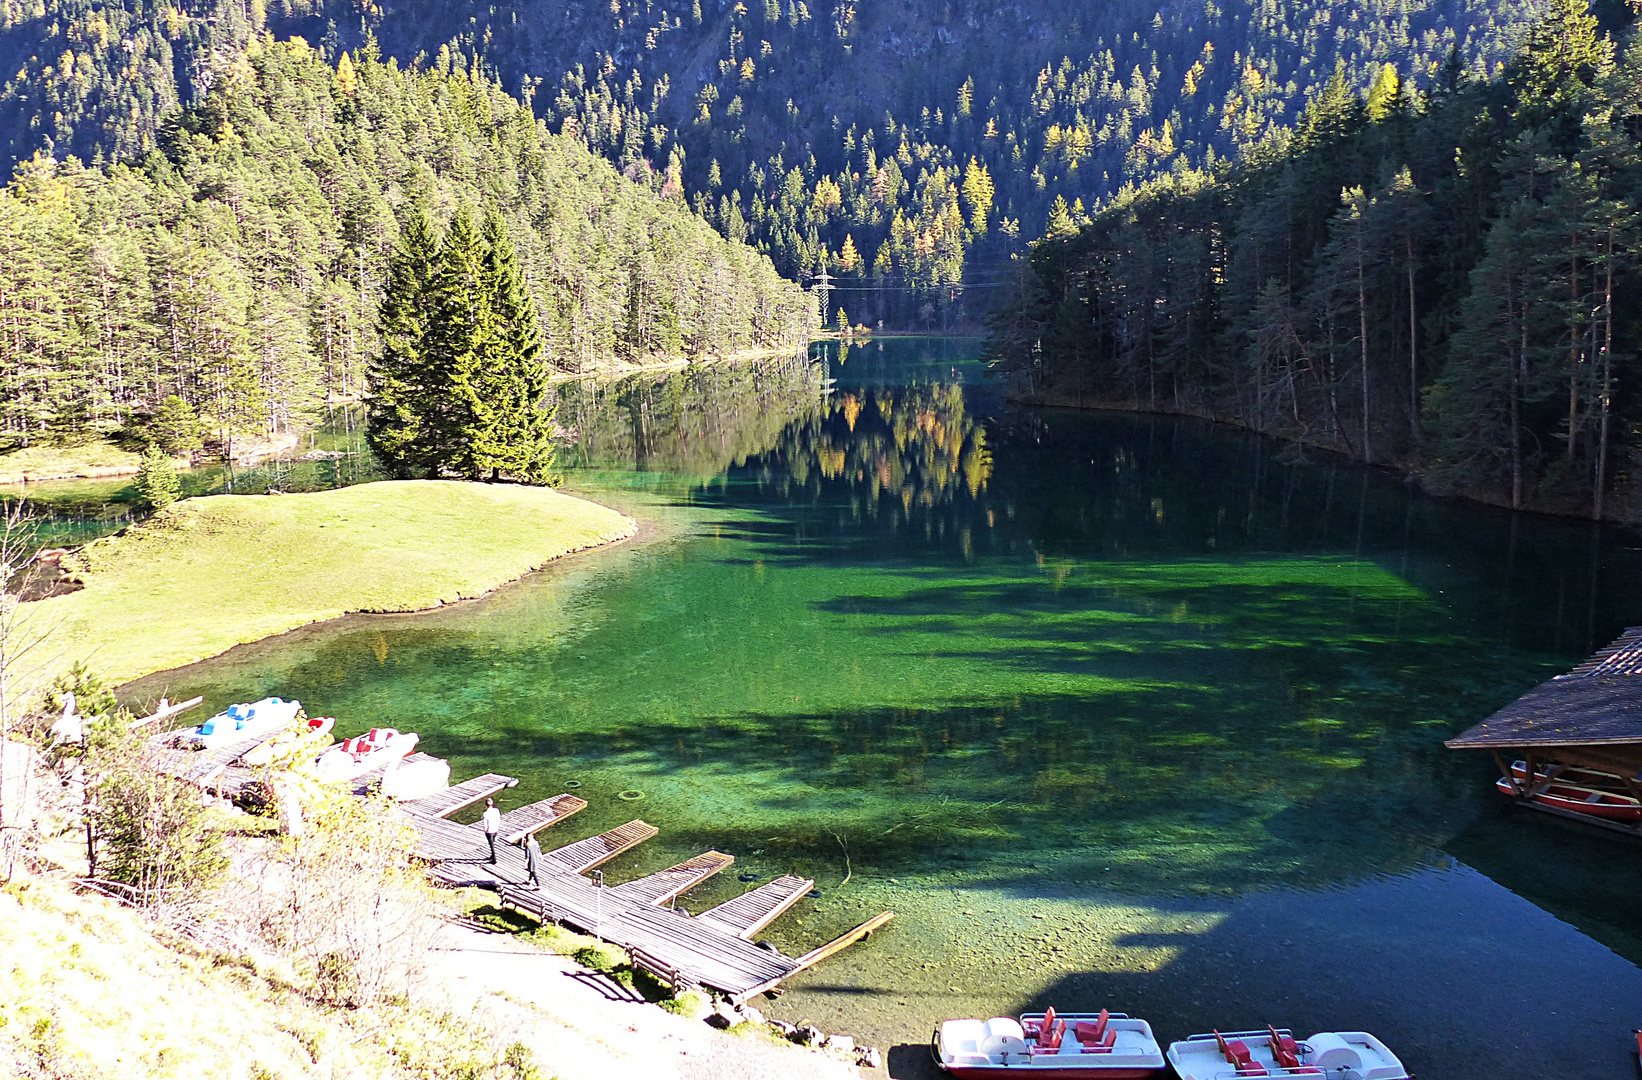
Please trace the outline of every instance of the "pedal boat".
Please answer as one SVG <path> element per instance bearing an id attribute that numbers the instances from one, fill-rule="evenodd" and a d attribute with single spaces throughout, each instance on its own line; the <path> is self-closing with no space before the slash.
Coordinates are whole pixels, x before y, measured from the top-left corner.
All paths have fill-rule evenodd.
<path id="1" fill-rule="evenodd" d="M 178 745 L 198 749 L 215 749 L 263 736 L 271 736 L 295 722 L 301 710 L 300 702 L 271 697 L 247 704 L 235 704 L 196 727 L 182 731 L 177 737 Z"/>
<path id="2" fill-rule="evenodd" d="M 1365 1032 L 1322 1032 L 1297 1042 L 1289 1030 L 1269 1028 L 1263 1031 L 1201 1034 L 1170 1044 L 1166 1057 L 1181 1080 L 1236 1080 L 1243 1077 L 1310 1078 L 1317 1080 L 1411 1080 L 1401 1061 L 1380 1040 Z"/>
<path id="3" fill-rule="evenodd" d="M 389 765 L 381 780 L 380 794 L 402 801 L 407 801 L 425 798 L 449 787 L 451 768 L 448 761 L 436 758 L 424 758 L 408 764 L 401 758 Z"/>
<path id="4" fill-rule="evenodd" d="M 417 733 L 404 733 L 392 728 L 373 728 L 366 734 L 345 740 L 319 756 L 315 766 L 315 774 L 320 780 L 333 782 L 352 780 L 379 767 L 384 767 L 412 753 L 419 739 Z"/>
<path id="5" fill-rule="evenodd" d="M 962 1080 L 980 1080 L 1004 1076 L 1028 1076 L 1057 1080 L 1098 1077 L 1102 1080 L 1137 1080 L 1159 1074 L 1165 1066 L 1165 1058 L 1147 1021 L 1103 1010 L 1098 1014 L 1056 1014 L 1052 1008 L 1044 1013 L 1024 1013 L 1020 1018 L 954 1019 L 939 1023 L 932 1038 L 932 1052 L 941 1069 Z"/>
<path id="6" fill-rule="evenodd" d="M 318 751 L 330 743 L 327 737 L 336 720 L 326 716 L 306 719 L 277 733 L 272 739 L 254 748 L 242 756 L 241 760 L 243 764 L 255 767 L 267 765 L 284 755 L 293 752 L 299 743 Z"/>
<path id="7" fill-rule="evenodd" d="M 1624 780 L 1620 777 L 1588 770 L 1553 767 L 1535 770 L 1533 801 L 1543 805 L 1607 820 L 1634 822 L 1642 820 L 1642 801 L 1624 792 Z M 1496 782 L 1497 791 L 1509 798 L 1518 798 L 1518 787 L 1528 787 L 1526 763 L 1519 761 L 1512 764 L 1513 778 L 1500 777 Z"/>

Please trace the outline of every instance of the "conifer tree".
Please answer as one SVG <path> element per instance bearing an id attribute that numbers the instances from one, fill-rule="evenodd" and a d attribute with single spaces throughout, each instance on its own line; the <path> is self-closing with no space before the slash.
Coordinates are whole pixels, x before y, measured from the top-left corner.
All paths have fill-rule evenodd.
<path id="1" fill-rule="evenodd" d="M 429 320 L 425 340 L 435 391 L 421 413 L 421 421 L 428 429 L 427 444 L 436 470 L 443 468 L 477 480 L 482 467 L 476 458 L 473 435 L 488 422 L 488 406 L 483 393 L 481 370 L 486 361 L 487 340 L 494 331 L 494 319 L 484 281 L 485 244 L 470 209 L 464 205 L 454 216 L 439 250 L 427 302 Z"/>
<path id="2" fill-rule="evenodd" d="M 437 460 L 431 444 L 434 428 L 429 416 L 440 391 L 438 378 L 429 356 L 430 304 L 438 246 L 425 207 L 418 206 L 412 211 L 392 255 L 386 292 L 378 311 L 378 331 L 382 341 L 382 354 L 368 372 L 368 386 L 371 396 L 366 438 L 373 452 L 394 475 L 403 476 L 436 470 Z"/>
<path id="3" fill-rule="evenodd" d="M 149 447 L 142 457 L 134 485 L 150 509 L 157 512 L 164 509 L 177 500 L 180 494 L 180 485 L 169 456 L 155 443 Z"/>
<path id="4" fill-rule="evenodd" d="M 483 359 L 473 378 L 477 407 L 474 428 L 467 434 L 475 469 L 495 479 L 505 476 L 536 483 L 548 483 L 555 455 L 552 437 L 553 412 L 543 408 L 547 385 L 542 339 L 532 299 L 526 288 L 504 221 L 493 211 L 484 219 L 484 251 L 480 283 L 489 317 L 484 338 L 478 349 Z"/>

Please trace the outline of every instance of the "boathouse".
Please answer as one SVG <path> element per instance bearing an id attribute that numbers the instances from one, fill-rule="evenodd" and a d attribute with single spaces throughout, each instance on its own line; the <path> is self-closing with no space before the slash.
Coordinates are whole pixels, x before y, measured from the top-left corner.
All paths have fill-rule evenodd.
<path id="1" fill-rule="evenodd" d="M 1642 627 L 1631 627 L 1610 644 L 1567 673 L 1544 682 L 1478 724 L 1444 743 L 1453 750 L 1488 750 L 1523 806 L 1642 836 L 1642 823 L 1603 821 L 1534 801 L 1526 781 L 1552 766 L 1611 774 L 1630 797 L 1642 799 L 1642 666 Z M 1524 763 L 1518 770 L 1511 767 L 1515 761 Z"/>

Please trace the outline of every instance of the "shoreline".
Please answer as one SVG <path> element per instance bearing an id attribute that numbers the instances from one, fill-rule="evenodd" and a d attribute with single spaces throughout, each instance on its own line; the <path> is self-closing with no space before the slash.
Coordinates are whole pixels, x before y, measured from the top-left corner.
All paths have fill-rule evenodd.
<path id="1" fill-rule="evenodd" d="M 85 662 L 113 687 L 220 656 L 232 649 L 351 614 L 400 615 L 431 611 L 484 596 L 568 556 L 620 544 L 639 532 L 637 521 L 607 506 L 547 489 L 441 481 L 381 481 L 301 495 L 221 495 L 188 499 L 122 533 L 93 542 L 75 553 L 69 569 L 82 588 L 27 604 L 23 611 L 44 621 L 43 639 L 57 656 L 31 679 L 27 691 L 40 690 L 73 661 Z"/>
<path id="2" fill-rule="evenodd" d="M 583 569 L 594 559 L 665 541 L 672 533 L 662 523 L 635 516 L 620 509 L 609 506 L 634 522 L 635 530 L 625 537 L 567 552 L 504 582 L 500 582 L 484 593 L 415 609 L 364 611 L 350 611 L 235 644 L 217 654 L 143 674 L 111 687 L 122 702 L 134 708 L 138 702 L 148 705 L 162 696 L 175 697 L 169 690 L 171 677 L 184 675 L 200 665 L 223 663 L 256 663 L 257 650 L 283 648 L 307 635 L 330 634 L 344 629 L 350 624 L 367 626 L 393 620 L 428 620 L 467 612 L 477 606 L 498 601 L 512 589 L 544 575 Z"/>
<path id="3" fill-rule="evenodd" d="M 1573 523 L 1581 522 L 1613 528 L 1633 537 L 1642 537 L 1642 522 L 1609 516 L 1594 520 L 1587 512 L 1560 510 L 1535 504 L 1513 509 L 1505 499 L 1471 491 L 1445 490 L 1433 487 L 1422 472 L 1402 462 L 1368 462 L 1337 449 L 1311 440 L 1258 430 L 1230 417 L 1207 410 L 1147 408 L 1135 403 L 1105 401 L 1094 403 L 1083 402 L 1081 396 L 1005 391 L 1004 400 L 1012 406 L 1039 409 L 1056 409 L 1088 413 L 1113 413 L 1134 416 L 1153 416 L 1195 420 L 1256 436 L 1276 443 L 1327 456 L 1351 465 L 1375 471 L 1416 487 L 1421 494 L 1433 499 L 1457 502 Z"/>
<path id="4" fill-rule="evenodd" d="M 692 367 L 743 362 L 787 356 L 796 356 L 818 338 L 813 338 L 801 344 L 774 348 L 742 350 L 720 355 L 707 355 L 695 357 L 676 357 L 654 363 L 633 363 L 617 361 L 613 365 L 580 372 L 556 371 L 548 376 L 547 381 L 549 385 L 603 378 L 618 379 L 651 372 L 661 373 L 682 371 Z"/>

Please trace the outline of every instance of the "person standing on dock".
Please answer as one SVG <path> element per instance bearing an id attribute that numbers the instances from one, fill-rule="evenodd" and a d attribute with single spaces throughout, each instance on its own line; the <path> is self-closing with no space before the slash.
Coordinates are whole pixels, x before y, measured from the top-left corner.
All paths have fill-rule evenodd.
<path id="1" fill-rule="evenodd" d="M 525 845 L 525 857 L 528 882 L 532 887 L 540 888 L 539 878 L 538 880 L 539 863 L 542 853 L 535 833 L 529 833 Z"/>
<path id="2" fill-rule="evenodd" d="M 486 808 L 481 819 L 481 824 L 489 846 L 489 864 L 496 865 L 497 859 L 496 842 L 500 827 L 501 815 L 492 798 L 486 798 Z"/>

